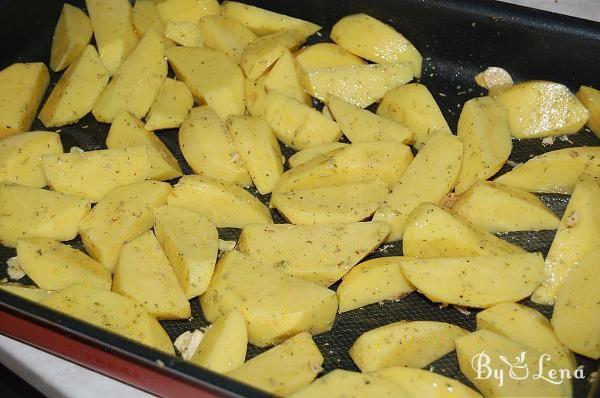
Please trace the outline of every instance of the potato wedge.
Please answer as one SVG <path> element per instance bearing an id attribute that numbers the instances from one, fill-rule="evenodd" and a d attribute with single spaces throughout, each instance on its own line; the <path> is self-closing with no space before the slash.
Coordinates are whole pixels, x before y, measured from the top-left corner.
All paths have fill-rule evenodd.
<path id="1" fill-rule="evenodd" d="M 577 133 L 585 125 L 589 118 L 589 112 L 563 84 L 544 81 L 529 81 L 511 86 L 494 96 L 500 105 L 506 108 L 508 115 L 508 119 L 512 136 L 520 139 L 524 139 Z"/>
<path id="2" fill-rule="evenodd" d="M 251 41 L 257 37 L 252 31 L 237 21 L 220 15 L 212 15 L 201 18 L 198 24 L 198 29 L 205 46 L 224 53 L 230 57 L 238 64 L 241 62 L 243 51 Z"/>
<path id="3" fill-rule="evenodd" d="M 369 111 L 360 108 L 333 95 L 329 95 L 327 102 L 329 108 L 336 121 L 344 134 L 351 142 L 372 141 L 397 141 L 406 144 L 411 144 L 414 140 L 414 136 L 408 128 L 398 123 L 380 116 Z"/>
<path id="4" fill-rule="evenodd" d="M 225 373 L 235 369 L 244 364 L 245 360 L 248 342 L 248 335 L 246 322 L 241 312 L 237 310 L 234 310 L 218 319 L 207 329 L 201 342 L 191 361 L 196 364 L 203 367 L 219 373 Z"/>
<path id="5" fill-rule="evenodd" d="M 283 172 L 283 160 L 279 144 L 273 131 L 267 123 L 261 118 L 250 116 L 230 116 L 227 121 L 227 128 L 237 150 L 244 163 L 246 169 L 250 175 L 259 193 L 264 195 L 271 192 L 277 181 Z"/>
<path id="6" fill-rule="evenodd" d="M 248 44 L 244 50 L 241 57 L 240 64 L 246 76 L 251 79 L 257 79 L 262 75 L 288 50 L 292 51 L 298 48 L 304 41 L 305 37 L 291 30 L 286 30 L 257 38 Z"/>
<path id="7" fill-rule="evenodd" d="M 400 321 L 376 328 L 362 334 L 354 343 L 349 352 L 352 359 L 362 372 L 372 372 L 392 366 L 403 366 L 417 368 L 422 368 L 454 350 L 454 340 L 467 334 L 466 330 L 450 323 L 427 321 Z"/>
<path id="8" fill-rule="evenodd" d="M 301 102 L 287 96 L 276 91 L 269 91 L 262 101 L 255 109 L 259 111 L 259 116 L 262 116 L 275 132 L 278 139 L 288 146 L 298 150 L 321 144 L 335 142 L 341 137 L 342 133 L 338 125 L 334 122 L 324 116 L 317 110 Z M 260 85 L 255 90 L 260 91 Z M 256 100 L 261 101 L 258 96 Z"/>
<path id="9" fill-rule="evenodd" d="M 62 241 L 73 240 L 77 235 L 77 227 L 80 221 L 90 211 L 91 201 L 80 197 L 6 182 L 0 182 L 0 244 L 9 247 L 16 247 L 18 239 L 33 237 L 47 238 Z"/>
<path id="10" fill-rule="evenodd" d="M 108 71 L 104 66 L 95 48 L 90 44 L 84 49 L 79 57 L 71 63 L 56 85 L 39 113 L 38 117 L 46 127 L 56 127 L 76 123 L 91 111 L 96 101 L 110 80 Z"/>
<path id="11" fill-rule="evenodd" d="M 404 231 L 411 213 L 418 205 L 424 202 L 440 202 L 444 196 L 450 192 L 455 184 L 459 172 L 463 154 L 463 145 L 459 138 L 451 134 L 440 132 L 436 132 L 430 136 L 425 146 L 420 150 L 416 156 L 393 186 L 391 191 L 374 215 L 374 220 L 387 222 L 391 228 L 391 232 L 387 241 L 396 241 L 402 239 Z"/>
<path id="12" fill-rule="evenodd" d="M 291 224 L 310 224 L 343 223 L 363 221 L 372 215 L 388 194 L 388 184 L 376 178 L 370 181 L 310 189 L 303 189 L 287 192 L 276 192 L 272 194 L 270 206 L 277 209 Z"/>
<path id="13" fill-rule="evenodd" d="M 41 304 L 78 319 L 84 321 L 158 350 L 174 355 L 174 349 L 169 337 L 158 321 L 144 309 L 142 305 L 128 298 L 113 292 L 93 288 L 78 284 L 53 293 L 41 302 Z"/>
<path id="14" fill-rule="evenodd" d="M 450 133 L 450 129 L 440 109 L 435 100 L 429 91 L 424 85 L 417 83 L 412 83 L 400 86 L 386 94 L 383 98 L 377 109 L 377 114 L 383 117 L 397 122 L 407 127 L 415 136 L 415 142 L 414 146 L 419 150 L 425 144 L 429 137 L 433 132 L 440 131 Z"/>
<path id="15" fill-rule="evenodd" d="M 412 153 L 408 147 L 398 142 L 357 142 L 324 155 L 318 156 L 307 162 L 284 173 L 275 186 L 274 192 L 287 192 L 295 190 L 314 188 L 368 181 L 378 178 L 390 185 L 395 184 L 401 177 L 413 158 Z"/>
<path id="16" fill-rule="evenodd" d="M 558 371 L 557 366 L 551 362 L 546 362 L 540 357 L 544 354 L 508 338 L 485 329 L 482 329 L 463 337 L 459 338 L 455 341 L 459 365 L 462 373 L 487 397 L 514 397 L 518 396 L 539 397 L 568 397 L 572 395 L 568 384 L 560 384 L 561 380 L 556 377 L 550 377 L 549 371 Z M 555 383 L 539 378 L 532 377 L 540 371 L 540 362 L 542 366 L 543 376 L 554 381 Z M 492 374 L 503 374 L 502 383 L 499 376 L 492 376 Z M 516 377 L 510 377 L 511 373 Z"/>
<path id="17" fill-rule="evenodd" d="M 166 23 L 165 30 L 165 37 L 177 44 L 186 47 L 203 47 L 203 41 L 196 23 L 184 21 L 170 21 Z"/>
<path id="18" fill-rule="evenodd" d="M 77 153 L 67 153 L 55 155 L 43 155 L 42 160 L 42 167 L 50 186 L 52 190 L 87 198 L 97 202 L 116 187 L 144 180 L 150 177 L 152 170 L 147 146 L 139 146 L 130 148 L 101 150 Z"/>
<path id="19" fill-rule="evenodd" d="M 486 308 L 505 301 L 515 302 L 528 297 L 543 279 L 543 256 L 539 253 L 528 253 L 490 256 L 433 258 L 427 259 L 418 259 L 403 261 L 400 266 L 407 280 L 432 301 L 437 302 L 475 308 Z"/>
<path id="20" fill-rule="evenodd" d="M 507 302 L 496 305 L 476 314 L 477 324 L 477 329 L 486 329 L 509 338 L 517 342 L 549 355 L 553 361 L 563 369 L 576 370 L 577 364 L 574 356 L 558 339 L 549 320 L 545 318 L 542 314 L 531 308 L 520 304 Z"/>
<path id="21" fill-rule="evenodd" d="M 558 339 L 571 350 L 579 354 L 595 359 L 600 359 L 600 329 L 598 325 L 600 321 L 600 293 L 597 282 L 597 276 L 600 269 L 600 249 L 596 249 L 578 262 L 569 272 L 558 292 L 555 303 L 551 322 Z"/>
<path id="22" fill-rule="evenodd" d="M 405 257 L 391 256 L 372 259 L 359 264 L 351 269 L 344 277 L 337 289 L 339 304 L 338 312 L 342 313 L 371 304 L 377 303 L 386 300 L 398 299 L 410 293 L 416 289 L 406 280 L 399 265 Z"/>
<path id="23" fill-rule="evenodd" d="M 492 233 L 500 232 L 538 230 L 552 230 L 558 227 L 560 220 L 539 198 L 532 194 L 518 189 L 486 181 L 477 181 L 470 188 L 456 199 L 451 208 L 451 212 L 461 216 L 478 227 Z"/>
<path id="24" fill-rule="evenodd" d="M 360 223 L 309 225 L 272 224 L 255 224 L 246 226 L 242 231 L 236 249 L 264 263 L 271 264 L 280 270 L 302 279 L 325 286 L 329 286 L 342 277 L 351 268 L 380 245 L 390 231 L 386 224 L 378 222 L 362 222 Z"/>
<path id="25" fill-rule="evenodd" d="M 268 73 L 267 73 L 263 82 L 264 86 L 269 90 L 277 91 L 291 98 L 293 98 L 312 107 L 312 100 L 309 95 L 305 92 L 303 81 L 303 73 L 296 61 L 295 58 L 290 51 L 286 51 L 279 58 Z"/>
<path id="26" fill-rule="evenodd" d="M 296 53 L 296 60 L 304 71 L 326 68 L 352 66 L 363 65 L 367 62 L 334 43 L 317 43 L 303 48 Z"/>
<path id="27" fill-rule="evenodd" d="M 338 149 L 345 148 L 348 144 L 339 142 L 333 142 L 329 143 L 312 146 L 302 150 L 295 153 L 289 157 L 288 161 L 290 168 L 293 168 L 299 166 L 320 155 L 323 155 Z"/>
<path id="28" fill-rule="evenodd" d="M 424 258 L 473 256 L 488 256 L 527 253 L 523 249 L 499 238 L 474 225 L 460 216 L 452 214 L 431 203 L 423 203 L 415 208 L 406 221 L 403 239 L 403 252 L 405 256 Z"/>
<path id="29" fill-rule="evenodd" d="M 128 111 L 138 118 L 142 118 L 147 114 L 167 75 L 167 63 L 164 57 L 165 52 L 162 39 L 151 29 L 139 43 L 135 49 L 122 64 L 97 100 L 92 110 L 93 114 L 97 121 L 111 123 L 118 112 L 124 110 Z M 141 80 L 145 84 L 138 84 Z"/>
<path id="30" fill-rule="evenodd" d="M 190 210 L 169 206 L 163 206 L 154 210 L 154 229 L 156 236 L 167 256 L 172 266 L 179 283 L 188 299 L 201 295 L 206 291 L 214 270 L 218 252 L 218 233 L 216 227 L 204 217 Z"/>
<path id="31" fill-rule="evenodd" d="M 574 147 L 549 152 L 539 155 L 516 167 L 507 173 L 495 179 L 495 182 L 531 192 L 539 192 L 571 194 L 576 183 L 582 174 L 588 174 L 595 178 L 600 178 L 600 147 Z"/>
<path id="32" fill-rule="evenodd" d="M 264 86 L 264 80 L 266 76 L 262 76 L 262 77 L 256 80 L 248 79 L 245 80 L 244 93 L 247 110 L 250 115 L 255 116 L 264 117 L 266 106 L 266 100 L 267 94 L 266 89 Z"/>
<path id="33" fill-rule="evenodd" d="M 209 106 L 200 106 L 192 109 L 180 127 L 178 138 L 181 151 L 185 159 L 195 173 L 216 179 L 246 187 L 252 185 L 252 180 L 238 152 L 225 124 Z"/>
<path id="34" fill-rule="evenodd" d="M 502 167 L 510 155 L 512 148 L 512 141 L 509 128 L 507 111 L 491 97 L 473 98 L 465 103 L 461 112 L 457 129 L 457 136 L 464 142 L 463 160 L 455 189 L 456 193 L 461 193 L 467 190 L 475 181 L 486 180 L 496 174 Z"/>
<path id="35" fill-rule="evenodd" d="M 286 30 L 294 31 L 306 38 L 321 29 L 321 27 L 313 23 L 270 11 L 261 8 L 232 1 L 225 1 L 221 6 L 221 14 L 226 17 L 235 20 L 239 22 L 251 30 L 257 35 L 262 36 Z"/>
<path id="36" fill-rule="evenodd" d="M 479 398 L 483 397 L 479 393 L 456 380 L 430 371 L 400 366 L 394 366 L 374 372 L 373 376 L 389 380 L 401 386 L 404 390 L 409 391 L 416 397 L 441 398 L 451 398 L 455 397 L 466 398 Z"/>
<path id="37" fill-rule="evenodd" d="M 595 89 L 591 87 L 581 86 L 577 94 L 578 99 L 585 107 L 588 111 L 590 115 L 589 119 L 587 123 L 587 127 L 600 139 L 600 91 Z"/>
<path id="38" fill-rule="evenodd" d="M 286 274 L 275 268 L 270 264 L 262 263 L 249 256 L 234 250 L 226 253 L 218 262 L 208 290 L 200 298 L 203 312 L 207 320 L 212 321 L 235 309 L 240 310 L 248 323 L 249 342 L 260 347 L 281 343 L 290 336 L 305 331 L 315 334 L 322 333 L 331 329 L 337 310 L 337 297 L 333 291 Z"/>
<path id="39" fill-rule="evenodd" d="M 592 178 L 584 175 L 583 179 L 576 185 L 551 246 L 545 261 L 546 267 L 545 271 L 546 277 L 543 283 L 532 295 L 532 302 L 549 305 L 553 304 L 560 287 L 573 266 L 593 251 L 600 246 L 600 209 L 598 205 L 600 201 L 600 184 Z"/>
<path id="40" fill-rule="evenodd" d="M 193 96 L 185 84 L 179 81 L 167 77 L 164 81 L 154 101 L 146 118 L 146 122 L 145 129 L 152 130 L 174 128 L 178 128 L 185 119 L 194 104 Z"/>
<path id="41" fill-rule="evenodd" d="M 132 24 L 131 18 L 132 8 L 129 0 L 86 0 L 86 5 L 94 32 L 94 36 L 102 62 L 112 75 L 114 74 L 132 51 L 137 47 L 139 39 Z"/>
<path id="42" fill-rule="evenodd" d="M 133 9 L 132 15 L 131 17 L 134 28 L 137 34 L 140 39 L 151 29 L 155 31 L 163 40 L 164 48 L 169 48 L 175 45 L 170 39 L 163 37 L 166 25 L 159 12 L 156 6 L 156 2 L 152 0 L 136 0 Z"/>
<path id="43" fill-rule="evenodd" d="M 90 287 L 107 290 L 111 290 L 111 275 L 99 262 L 91 258 L 81 251 L 70 247 L 55 240 L 42 238 L 28 238 L 19 240 L 17 244 L 17 255 L 20 266 L 39 288 L 50 290 L 59 290 L 74 284 L 80 283 Z"/>
<path id="44" fill-rule="evenodd" d="M 49 71 L 43 63 L 15 63 L 0 71 L 0 139 L 29 130 L 34 119 L 47 87 L 49 83 Z"/>
<path id="45" fill-rule="evenodd" d="M 241 366 L 226 375 L 234 379 L 279 396 L 287 396 L 312 382 L 321 370 L 321 366 L 324 360 L 321 353 L 309 334 L 305 332 L 296 335 L 251 359 Z"/>
<path id="46" fill-rule="evenodd" d="M 134 116 L 125 111 L 120 111 L 116 116 L 110 128 L 106 141 L 106 146 L 110 149 L 122 149 L 146 146 L 151 169 L 149 177 L 161 181 L 173 179 L 182 175 L 181 169 L 176 159 L 163 142 L 152 132 L 145 129 L 143 123 Z"/>
<path id="47" fill-rule="evenodd" d="M 190 305 L 164 252 L 152 231 L 147 231 L 124 245 L 114 271 L 112 291 L 131 298 L 144 305 L 147 311 L 158 319 L 185 319 L 191 316 Z"/>
<path id="48" fill-rule="evenodd" d="M 99 202 L 89 214 L 79 223 L 79 231 L 86 250 L 89 255 L 102 263 L 109 271 L 113 271 L 119 258 L 123 245 L 152 228 L 154 220 L 154 209 L 166 204 L 166 198 L 173 188 L 167 183 L 152 181 L 144 181 L 115 188 Z"/>
<path id="49" fill-rule="evenodd" d="M 168 197 L 166 202 L 170 205 L 188 209 L 196 212 L 206 217 L 218 227 L 242 228 L 248 224 L 257 223 L 273 223 L 269 209 L 248 192 L 236 185 L 212 179 L 206 176 L 186 175 L 181 178 L 174 188 L 173 192 Z"/>
<path id="50" fill-rule="evenodd" d="M 245 81 L 243 73 L 239 66 L 226 55 L 220 52 L 206 48 L 173 47 L 167 50 L 167 56 L 170 64 L 179 80 L 183 81 L 188 87 L 198 103 L 210 105 L 223 121 L 230 115 L 243 115 L 245 111 L 244 88 Z"/>
<path id="51" fill-rule="evenodd" d="M 42 168 L 41 158 L 45 155 L 59 154 L 63 153 L 63 149 L 60 137 L 57 133 L 42 131 L 34 131 L 10 136 L 0 141 L 0 181 L 6 181 L 37 188 L 41 188 L 47 185 L 47 180 Z"/>
<path id="52" fill-rule="evenodd" d="M 350 52 L 368 60 L 378 63 L 394 63 L 407 62 L 411 63 L 414 76 L 421 77 L 422 57 L 410 41 L 392 27 L 366 14 L 361 13 L 342 17 L 331 29 L 331 39 L 336 43 Z"/>
<path id="53" fill-rule="evenodd" d="M 220 7 L 217 0 L 164 0 L 159 3 L 156 6 L 162 19 L 168 24 L 170 22 L 185 22 L 196 25 L 202 17 L 209 15 L 218 15 L 220 12 Z"/>
<path id="54" fill-rule="evenodd" d="M 52 292 L 32 286 L 21 285 L 12 283 L 0 283 L 0 290 L 5 291 L 18 296 L 34 302 L 40 302 L 48 297 Z"/>
<path id="55" fill-rule="evenodd" d="M 71 4 L 64 3 L 54 32 L 51 49 L 50 60 L 50 67 L 54 72 L 58 72 L 66 68 L 79 57 L 91 40 L 93 32 L 90 20 L 86 13 Z"/>
<path id="56" fill-rule="evenodd" d="M 380 100 L 386 94 L 392 90 L 411 81 L 413 77 L 413 71 L 410 63 L 392 63 L 390 64 L 371 64 L 310 70 L 306 71 L 305 88 L 310 95 L 322 101 L 326 101 L 330 95 L 336 96 L 360 108 L 365 108 Z"/>

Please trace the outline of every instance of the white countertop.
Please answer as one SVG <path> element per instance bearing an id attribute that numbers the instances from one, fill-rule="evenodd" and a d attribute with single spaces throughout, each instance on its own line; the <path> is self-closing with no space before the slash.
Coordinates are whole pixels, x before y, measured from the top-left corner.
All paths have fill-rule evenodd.
<path id="1" fill-rule="evenodd" d="M 144 392 L 37 349 L 0 335 L 0 362 L 24 379 L 45 395 L 51 397 L 122 398 L 146 398 L 152 396 Z M 600 21 L 600 0 L 503 0 L 512 3 L 593 20 Z"/>

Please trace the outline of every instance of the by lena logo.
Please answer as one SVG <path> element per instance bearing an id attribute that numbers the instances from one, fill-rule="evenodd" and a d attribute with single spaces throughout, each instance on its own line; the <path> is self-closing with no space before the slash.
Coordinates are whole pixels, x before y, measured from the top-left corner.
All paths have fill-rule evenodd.
<path id="1" fill-rule="evenodd" d="M 476 374 L 476 379 L 493 379 L 497 381 L 499 388 L 503 386 L 507 378 L 514 380 L 524 380 L 530 378 L 533 380 L 542 380 L 549 383 L 556 384 L 561 384 L 567 379 L 585 379 L 583 368 L 578 368 L 574 371 L 567 369 L 558 369 L 550 365 L 553 358 L 548 354 L 544 354 L 540 355 L 537 361 L 527 362 L 527 352 L 523 351 L 517 356 L 513 358 L 508 358 L 503 355 L 498 355 L 498 361 L 493 364 L 490 356 L 484 351 L 472 356 L 471 365 Z M 530 365 L 537 365 L 536 369 L 530 369 Z"/>

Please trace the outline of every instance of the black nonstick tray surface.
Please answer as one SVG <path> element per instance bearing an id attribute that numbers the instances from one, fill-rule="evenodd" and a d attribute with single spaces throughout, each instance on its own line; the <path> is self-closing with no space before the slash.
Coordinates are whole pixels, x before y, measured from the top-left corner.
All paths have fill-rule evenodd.
<path id="1" fill-rule="evenodd" d="M 473 76 L 488 66 L 499 66 L 508 70 L 516 81 L 531 79 L 550 80 L 563 83 L 576 91 L 580 85 L 600 86 L 600 23 L 562 16 L 489 0 L 302 0 L 292 1 L 263 0 L 245 2 L 314 22 L 323 26 L 323 30 L 309 39 L 309 44 L 328 40 L 328 31 L 337 20 L 346 15 L 361 12 L 367 13 L 395 27 L 412 41 L 424 57 L 423 83 L 429 88 L 454 132 L 463 102 L 486 93 L 474 84 Z M 49 328 L 67 332 L 108 351 L 152 367 L 159 358 L 162 371 L 176 378 L 184 379 L 226 395 L 237 396 L 262 396 L 260 392 L 106 332 L 25 301 L 0 291 L 0 309 L 35 319 Z M 332 331 L 314 337 L 325 358 L 324 373 L 337 368 L 357 370 L 347 351 L 358 336 L 371 329 L 400 320 L 433 320 L 450 322 L 471 330 L 475 328 L 475 310 L 465 314 L 451 306 L 445 308 L 429 301 L 416 292 L 398 300 L 371 305 L 338 315 Z M 63 2 L 50 0 L 0 0 L 0 69 L 14 62 L 48 61 L 52 34 Z M 565 140 L 557 139 L 552 146 L 544 146 L 540 139 L 515 141 L 510 160 L 498 174 L 504 173 L 512 168 L 510 164 L 524 162 L 533 156 L 552 150 L 575 146 L 599 146 L 600 142 L 588 129 Z M 61 128 L 60 132 L 65 151 L 74 145 L 86 150 L 103 149 L 109 125 L 98 123 L 89 115 L 75 125 Z M 555 231 L 504 233 L 501 237 L 530 251 L 540 251 L 545 255 L 550 247 Z M 161 322 L 173 340 L 184 331 L 207 326 L 196 298 L 192 302 L 193 320 Z M 590 373 L 598 369 L 599 362 L 577 356 L 578 364 L 582 366 L 587 379 L 574 381 L 574 397 L 597 396 L 589 379 Z M 430 370 L 454 378 L 472 386 L 459 371 L 455 353 L 451 353 L 432 364 Z M 176 130 L 167 130 L 157 133 L 176 156 L 186 174 L 191 172 L 179 149 Z M 539 196 L 561 217 L 568 201 L 567 195 L 545 194 Z M 367 258 L 402 255 L 401 243 L 383 245 Z M 5 261 L 15 255 L 15 250 L 0 246 L 0 279 L 7 277 Z M 240 230 L 224 229 L 220 231 L 221 239 L 236 239 Z M 549 318 L 552 307 L 536 305 L 525 299 L 524 304 L 534 307 Z M 250 345 L 248 352 L 249 359 L 261 352 L 259 348 Z M 31 130 L 44 130 L 43 125 L 36 119 Z M 284 222 L 278 213 L 273 210 L 275 222 Z M 84 8 L 84 1 L 71 1 L 75 5 Z M 68 243 L 83 248 L 79 239 Z M 52 87 L 60 76 L 52 73 Z M 294 151 L 282 147 L 287 157 Z M 21 283 L 31 282 L 24 278 Z M 267 203 L 268 195 L 262 198 Z"/>

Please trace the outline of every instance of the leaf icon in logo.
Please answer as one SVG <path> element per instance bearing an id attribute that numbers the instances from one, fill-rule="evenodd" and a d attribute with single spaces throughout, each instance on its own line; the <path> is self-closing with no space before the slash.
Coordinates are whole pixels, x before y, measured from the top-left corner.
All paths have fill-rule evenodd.
<path id="1" fill-rule="evenodd" d="M 529 371 L 527 363 L 525 362 L 526 356 L 526 351 L 522 351 L 519 355 L 515 357 L 514 364 L 510 361 L 503 355 L 499 355 L 499 359 L 506 364 L 509 368 L 509 375 L 511 379 L 516 380 L 521 380 L 526 379 L 529 375 Z"/>

